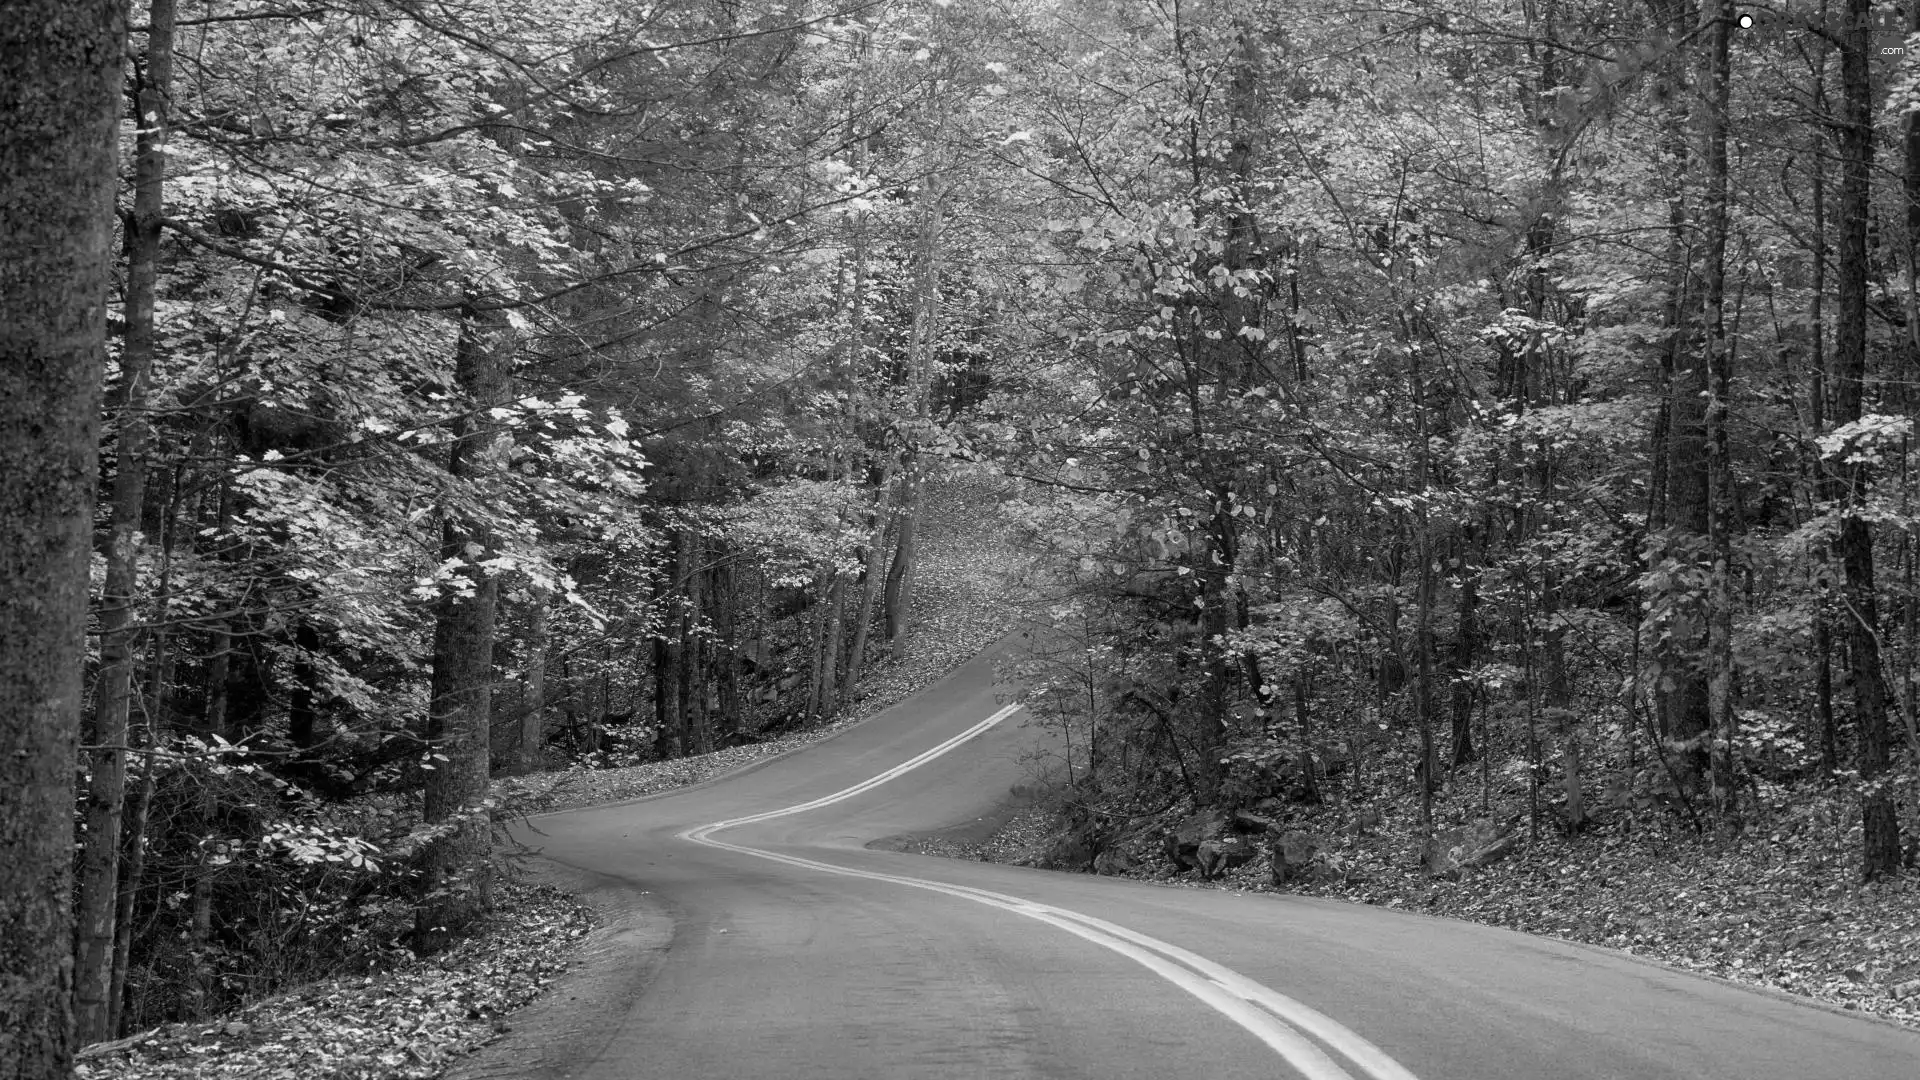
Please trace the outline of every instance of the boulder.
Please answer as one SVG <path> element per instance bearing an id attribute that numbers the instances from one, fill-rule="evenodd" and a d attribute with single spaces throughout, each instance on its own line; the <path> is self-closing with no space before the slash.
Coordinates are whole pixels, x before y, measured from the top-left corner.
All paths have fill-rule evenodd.
<path id="1" fill-rule="evenodd" d="M 1272 880 L 1274 885 L 1283 886 L 1306 879 L 1312 874 L 1314 859 L 1320 848 L 1319 841 L 1311 834 L 1297 829 L 1280 834 L 1274 841 L 1271 854 Z"/>
<path id="2" fill-rule="evenodd" d="M 1463 870 L 1492 865 L 1512 853 L 1518 846 L 1520 838 L 1517 830 L 1518 816 L 1498 825 L 1491 819 L 1476 819 L 1464 827 L 1437 833 L 1432 837 L 1423 853 L 1423 867 L 1429 877 L 1456 881 Z"/>
<path id="3" fill-rule="evenodd" d="M 1246 834 L 1266 834 L 1276 827 L 1273 818 L 1246 810 L 1241 809 L 1233 811 L 1231 824 L 1235 831 Z"/>
<path id="4" fill-rule="evenodd" d="M 1200 869 L 1199 850 L 1201 844 L 1210 840 L 1217 840 L 1228 832 L 1228 817 L 1211 811 L 1199 811 L 1181 820 L 1165 838 L 1163 848 L 1167 861 L 1180 869 Z"/>
<path id="5" fill-rule="evenodd" d="M 1196 864 L 1203 877 L 1211 879 L 1226 871 L 1243 866 L 1252 861 L 1258 854 L 1258 849 L 1249 837 L 1234 832 L 1201 841 L 1196 850 Z"/>
<path id="6" fill-rule="evenodd" d="M 1093 860 L 1093 869 L 1096 874 L 1111 876 L 1124 875 L 1137 865 L 1133 855 L 1124 846 L 1111 846 L 1100 851 Z"/>

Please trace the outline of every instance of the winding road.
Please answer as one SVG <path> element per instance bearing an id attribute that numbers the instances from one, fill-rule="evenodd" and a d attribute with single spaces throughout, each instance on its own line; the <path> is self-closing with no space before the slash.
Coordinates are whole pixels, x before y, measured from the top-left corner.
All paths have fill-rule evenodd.
<path id="1" fill-rule="evenodd" d="M 593 892 L 611 917 L 578 970 L 515 1020 L 515 1031 L 452 1071 L 453 1080 L 681 1080 L 777 1078 L 1084 1077 L 1093 1080 L 1303 1077 L 1312 1080 L 1909 1080 L 1920 1077 L 1920 1033 L 1789 998 L 1674 971 L 1616 953 L 1452 921 L 1323 900 L 1184 888 L 896 853 L 866 846 L 894 835 L 934 833 L 990 818 L 1032 774 L 1031 752 L 1043 737 L 995 698 L 990 658 L 981 656 L 922 694 L 834 737 L 709 783 L 655 798 L 545 816 L 520 835 L 568 883 Z"/>

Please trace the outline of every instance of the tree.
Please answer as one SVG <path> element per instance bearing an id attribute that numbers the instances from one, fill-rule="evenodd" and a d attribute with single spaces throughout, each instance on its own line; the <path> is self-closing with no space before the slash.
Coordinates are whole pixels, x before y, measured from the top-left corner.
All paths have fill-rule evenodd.
<path id="1" fill-rule="evenodd" d="M 454 373 L 465 409 L 454 423 L 447 472 L 456 486 L 441 506 L 441 558 L 453 573 L 436 611 L 426 742 L 423 821 L 432 831 L 421 854 L 423 900 L 416 913 L 416 943 L 429 953 L 464 935 L 490 905 L 492 824 L 487 799 L 495 627 L 499 584 L 495 532 L 473 503 L 483 501 L 487 482 L 508 455 L 493 412 L 505 398 L 510 333 L 484 310 L 477 295 L 459 315 Z"/>
<path id="2" fill-rule="evenodd" d="M 35 1080 L 67 1076 L 72 1052 L 71 863 L 74 759 L 82 698 L 87 582 L 109 279 L 116 120 L 127 13 L 125 0 L 30 0 L 0 9 L 0 235 L 8 238 L 0 254 L 0 456 L 8 475 L 0 490 L 0 1075 Z"/>
<path id="3" fill-rule="evenodd" d="M 155 304 L 160 255 L 173 58 L 174 0 L 158 0 L 150 5 L 144 54 L 135 60 L 131 109 L 137 125 L 133 206 L 126 223 L 127 281 L 123 310 L 124 336 L 110 406 L 117 415 L 110 521 L 104 543 L 106 570 L 101 607 L 101 658 L 88 737 L 96 748 L 92 753 L 78 888 L 75 996 L 77 1038 L 82 1045 L 110 1037 L 115 1005 L 111 994 L 120 888 L 120 861 L 135 653 L 139 637 L 134 629 L 141 528 L 146 509 L 149 389 L 155 350 Z"/>
<path id="4" fill-rule="evenodd" d="M 1867 382 L 1869 265 L 1868 232 L 1875 137 L 1870 64 L 1873 44 L 1870 0 L 1849 0 L 1842 46 L 1842 109 L 1840 119 L 1840 173 L 1837 316 L 1834 356 L 1832 418 L 1838 431 L 1862 421 Z M 1844 574 L 1843 607 L 1858 737 L 1857 766 L 1862 787 L 1862 872 L 1868 880 L 1899 873 L 1899 826 L 1894 799 L 1881 785 L 1889 763 L 1890 737 L 1871 530 L 1857 509 L 1867 501 L 1870 472 L 1864 460 L 1848 465 L 1837 459 L 1832 464 L 1846 481 L 1847 501 L 1834 550 Z"/>

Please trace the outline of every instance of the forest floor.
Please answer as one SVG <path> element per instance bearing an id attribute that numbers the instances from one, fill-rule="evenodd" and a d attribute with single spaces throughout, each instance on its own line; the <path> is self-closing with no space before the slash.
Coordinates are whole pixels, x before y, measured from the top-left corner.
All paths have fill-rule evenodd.
<path id="1" fill-rule="evenodd" d="M 510 1012 L 532 1001 L 569 963 L 596 920 L 592 909 L 555 888 L 526 882 L 510 863 L 485 932 L 442 953 L 371 975 L 327 980 L 259 1001 L 214 1020 L 169 1025 L 84 1049 L 76 1070 L 77 1080 L 196 1080 L 210 1076 L 273 1080 L 426 1080 L 440 1075 L 450 1062 L 511 1030 Z M 851 705 L 828 723 L 760 742 L 696 757 L 610 769 L 573 769 L 495 781 L 495 796 L 514 813 L 527 814 L 639 798 L 702 782 L 830 736 L 931 684 L 1007 633 L 1010 619 L 1005 597 L 1006 546 L 997 541 L 996 486 L 982 479 L 955 478 L 930 480 L 925 493 L 915 583 L 911 597 L 910 650 L 904 662 L 876 662 Z"/>
<path id="2" fill-rule="evenodd" d="M 1124 875 L 1180 887 L 1319 896 L 1468 921 L 1599 946 L 1734 982 L 1800 994 L 1838 1008 L 1920 1026 L 1920 872 L 1868 886 L 1859 882 L 1857 810 L 1837 793 L 1799 790 L 1787 801 L 1747 808 L 1742 829 L 1696 832 L 1683 820 L 1669 816 L 1611 823 L 1570 838 L 1553 829 L 1525 838 L 1512 856 L 1491 866 L 1464 871 L 1458 880 L 1429 879 L 1422 869 L 1414 793 L 1368 804 L 1382 819 L 1363 836 L 1346 808 L 1328 806 L 1301 813 L 1285 827 L 1306 830 L 1321 843 L 1312 880 L 1275 886 L 1268 854 L 1212 880 L 1156 862 L 1144 863 Z M 926 854 L 1028 865 L 1041 864 L 1062 830 L 1053 811 L 1039 805 L 1019 811 L 994 835 L 974 844 L 932 841 L 910 848 Z M 1449 815 L 1444 804 L 1435 812 L 1442 827 L 1464 821 L 1467 811 Z M 1465 801 L 1478 811 L 1476 792 Z"/>

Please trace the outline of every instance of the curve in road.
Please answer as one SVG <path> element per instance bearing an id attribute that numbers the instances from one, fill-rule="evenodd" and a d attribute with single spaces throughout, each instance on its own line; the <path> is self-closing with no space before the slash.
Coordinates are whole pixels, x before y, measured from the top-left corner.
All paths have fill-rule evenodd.
<path id="1" fill-rule="evenodd" d="M 1909 1080 L 1920 1075 L 1920 1033 L 1587 947 L 1468 924 L 1330 901 L 1192 889 L 871 850 L 870 841 L 988 818 L 1032 774 L 1047 737 L 994 697 L 992 657 L 983 655 L 923 693 L 835 737 L 707 784 L 655 798 L 544 817 L 525 838 L 614 915 L 582 969 L 520 1018 L 518 1031 L 454 1071 L 455 1080 L 514 1077 L 595 1080 L 652 1078 L 1137 1077 L 1297 1077 L 1320 1080 Z"/>

